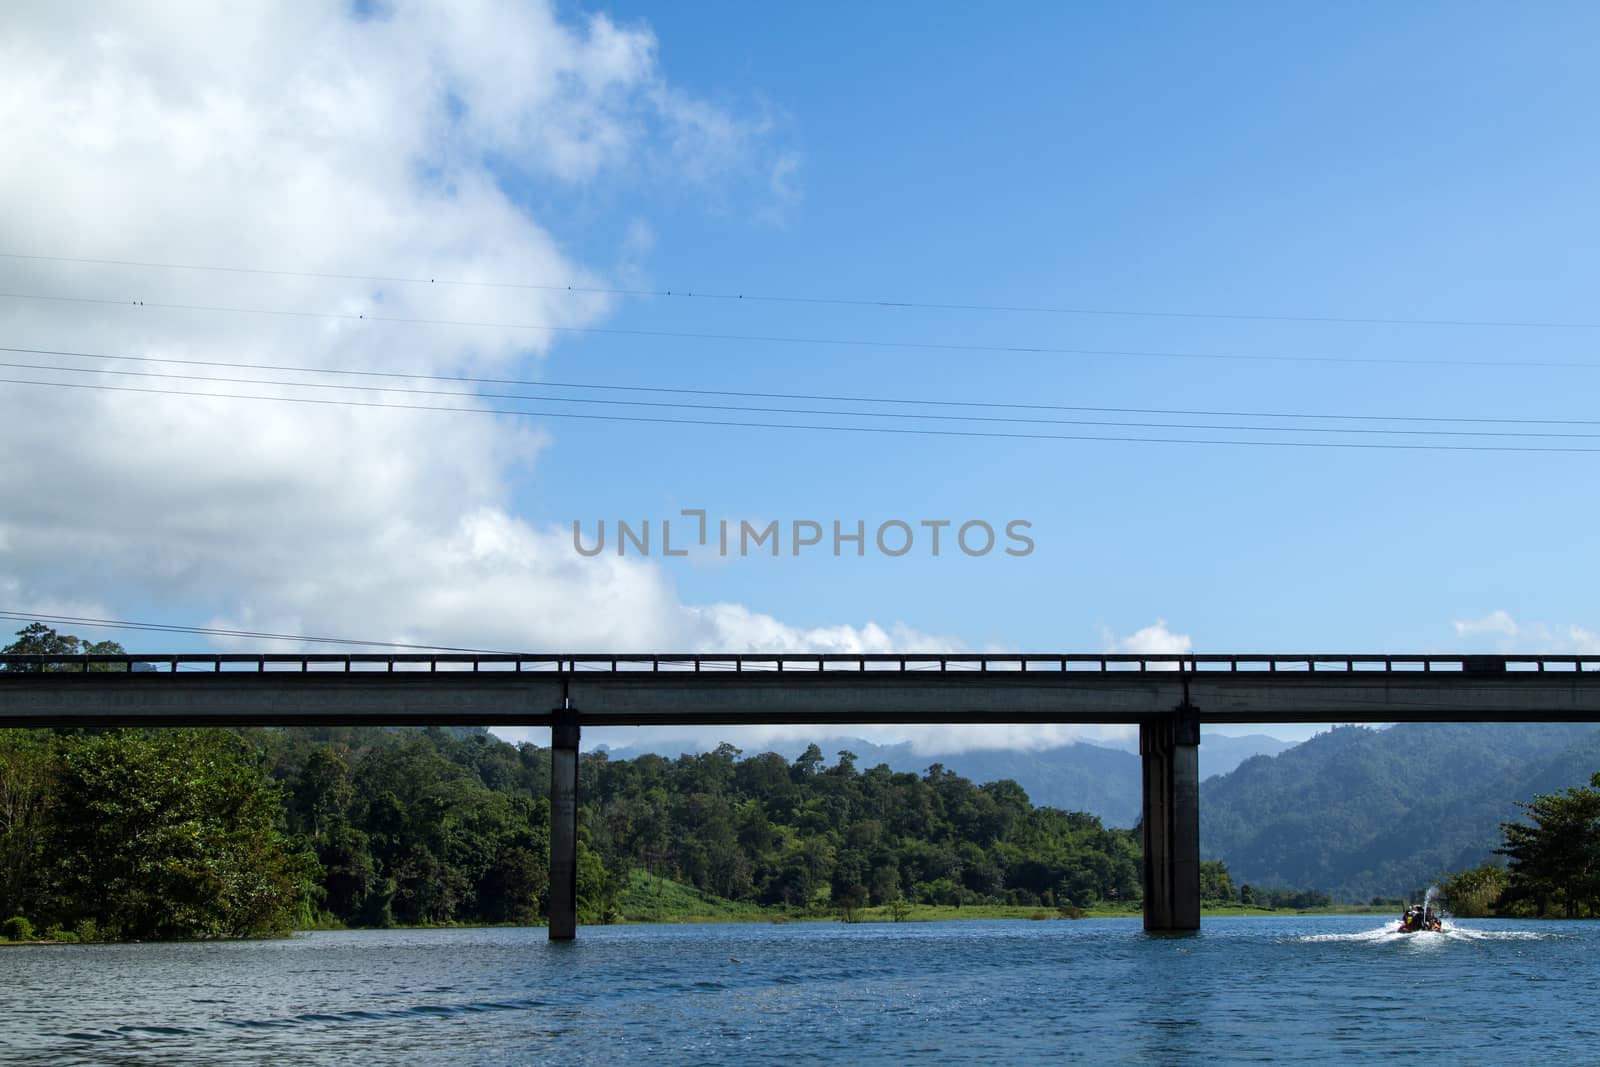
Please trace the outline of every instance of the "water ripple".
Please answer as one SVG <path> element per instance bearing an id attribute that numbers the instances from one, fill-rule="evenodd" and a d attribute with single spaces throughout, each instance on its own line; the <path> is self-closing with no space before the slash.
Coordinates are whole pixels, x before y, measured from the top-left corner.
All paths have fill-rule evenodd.
<path id="1" fill-rule="evenodd" d="M 1442 934 L 1402 935 L 1351 916 L 1208 920 L 1202 935 L 1185 939 L 1146 938 L 1134 922 L 904 924 L 901 928 L 813 924 L 586 929 L 576 944 L 552 948 L 539 930 L 317 933 L 288 941 L 222 945 L 96 946 L 95 952 L 7 950 L 8 980 L 0 984 L 0 1061 L 7 1064 L 423 1062 L 428 1063 L 788 1063 L 799 1048 L 810 1062 L 889 1063 L 1270 1061 L 1579 1062 L 1589 1059 L 1597 1033 L 1579 992 L 1600 985 L 1600 925 L 1460 923 Z"/>

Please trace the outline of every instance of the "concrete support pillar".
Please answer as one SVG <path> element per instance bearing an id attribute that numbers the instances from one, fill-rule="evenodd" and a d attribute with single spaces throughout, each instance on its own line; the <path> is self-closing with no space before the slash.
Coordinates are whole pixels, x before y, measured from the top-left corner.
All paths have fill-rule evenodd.
<path id="1" fill-rule="evenodd" d="M 578 756 L 580 732 L 576 712 L 571 709 L 557 709 L 552 734 L 550 866 L 548 935 L 550 941 L 569 941 L 575 939 L 577 926 Z"/>
<path id="2" fill-rule="evenodd" d="M 1198 718 L 1194 708 L 1186 706 L 1163 718 L 1140 723 L 1143 788 L 1144 926 L 1150 932 L 1195 931 L 1200 927 Z"/>

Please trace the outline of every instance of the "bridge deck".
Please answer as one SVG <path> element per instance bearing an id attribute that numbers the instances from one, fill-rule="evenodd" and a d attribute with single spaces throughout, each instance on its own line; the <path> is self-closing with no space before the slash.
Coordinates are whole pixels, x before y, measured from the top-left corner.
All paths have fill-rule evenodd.
<path id="1" fill-rule="evenodd" d="M 0 656 L 0 725 L 208 724 L 267 725 L 342 723 L 553 725 L 555 709 L 571 708 L 589 725 L 952 723 L 1138 723 L 1165 715 L 1184 703 L 1196 710 L 1201 723 L 1368 721 L 1600 721 L 1600 655 L 1522 656 L 1287 654 L 1181 655 L 1103 654 L 622 654 L 542 655 L 461 653 L 323 654 L 204 653 L 126 656 Z"/>

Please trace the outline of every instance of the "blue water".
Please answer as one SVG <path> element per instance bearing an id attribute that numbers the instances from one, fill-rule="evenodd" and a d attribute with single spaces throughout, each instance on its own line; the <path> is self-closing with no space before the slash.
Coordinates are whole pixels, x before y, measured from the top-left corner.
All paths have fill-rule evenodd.
<path id="1" fill-rule="evenodd" d="M 576 944 L 550 945 L 542 929 L 311 933 L 280 942 L 16 947 L 0 950 L 0 1064 L 330 1063 L 558 1064 L 1005 1063 L 1372 1062 L 1380 1057 L 1422 1063 L 1575 1063 L 1600 1061 L 1600 923 L 1460 922 L 1443 934 L 1398 935 L 1371 916 L 1208 919 L 1198 937 L 1148 938 L 1135 920 L 1030 921 L 860 925 L 821 923 L 585 928 Z"/>

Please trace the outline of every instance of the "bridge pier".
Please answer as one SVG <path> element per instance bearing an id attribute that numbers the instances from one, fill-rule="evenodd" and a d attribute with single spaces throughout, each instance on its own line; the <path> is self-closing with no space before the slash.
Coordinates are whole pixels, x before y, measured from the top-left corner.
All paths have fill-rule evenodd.
<path id="1" fill-rule="evenodd" d="M 555 709 L 555 722 L 552 729 L 551 768 L 551 820 L 548 936 L 550 941 L 571 941 L 576 937 L 577 919 L 578 766 L 580 731 L 576 712 L 569 708 Z"/>
<path id="2" fill-rule="evenodd" d="M 1143 784 L 1144 926 L 1148 932 L 1191 932 L 1200 928 L 1198 711 L 1186 703 L 1169 715 L 1140 723 L 1140 745 Z"/>

